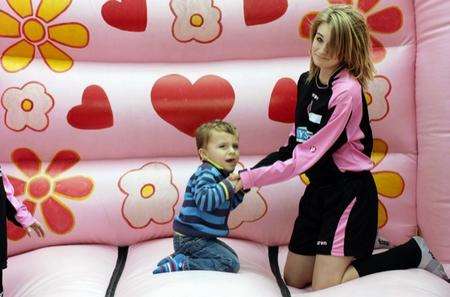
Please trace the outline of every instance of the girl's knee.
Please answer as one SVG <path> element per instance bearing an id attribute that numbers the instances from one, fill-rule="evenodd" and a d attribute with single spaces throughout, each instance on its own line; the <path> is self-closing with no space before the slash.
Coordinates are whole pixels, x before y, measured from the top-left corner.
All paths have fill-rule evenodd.
<path id="1" fill-rule="evenodd" d="M 316 283 L 314 282 L 313 281 L 312 286 L 313 291 L 321 290 L 326 288 L 334 286 L 335 284 L 320 283 Z"/>
<path id="2" fill-rule="evenodd" d="M 286 284 L 286 285 L 300 289 L 302 289 L 309 285 L 311 282 L 311 280 L 303 279 L 297 276 L 294 276 L 289 273 L 287 273 L 285 272 L 284 276 L 284 280 Z"/>
<path id="3" fill-rule="evenodd" d="M 335 286 L 339 284 L 341 284 L 341 279 L 333 279 L 329 278 L 327 279 L 321 279 L 319 280 L 313 279 L 312 284 L 312 288 L 314 291 L 324 289 Z"/>

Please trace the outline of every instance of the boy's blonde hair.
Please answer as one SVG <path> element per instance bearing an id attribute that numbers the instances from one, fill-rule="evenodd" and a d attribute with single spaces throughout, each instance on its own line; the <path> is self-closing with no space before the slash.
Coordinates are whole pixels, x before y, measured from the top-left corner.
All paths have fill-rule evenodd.
<path id="1" fill-rule="evenodd" d="M 197 149 L 204 148 L 207 146 L 212 130 L 221 132 L 225 132 L 238 137 L 238 133 L 235 126 L 227 122 L 220 120 L 215 120 L 203 124 L 197 128 L 196 133 L 196 141 Z"/>
<path id="2" fill-rule="evenodd" d="M 323 23 L 329 24 L 331 29 L 331 35 L 328 45 L 328 51 L 331 56 L 335 55 L 344 67 L 345 66 L 352 75 L 356 77 L 364 89 L 367 87 L 368 81 L 372 80 L 375 72 L 375 69 L 370 57 L 370 39 L 367 25 L 363 16 L 350 5 L 333 5 L 319 13 L 313 22 L 311 29 L 311 33 L 310 37 L 311 43 L 313 42 L 319 26 Z M 308 81 L 310 81 L 319 73 L 319 69 L 313 62 L 311 57 Z"/>

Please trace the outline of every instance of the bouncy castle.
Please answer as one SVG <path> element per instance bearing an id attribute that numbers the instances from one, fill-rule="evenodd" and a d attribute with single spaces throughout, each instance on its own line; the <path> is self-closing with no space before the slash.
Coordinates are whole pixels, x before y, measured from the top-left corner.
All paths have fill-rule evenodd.
<path id="1" fill-rule="evenodd" d="M 159 260 L 172 252 L 172 223 L 180 208 L 189 177 L 200 163 L 195 146 L 195 130 L 203 123 L 220 118 L 234 124 L 239 131 L 241 158 L 237 169 L 251 167 L 264 156 L 286 142 L 293 123 L 299 75 L 309 69 L 310 26 L 318 12 L 333 4 L 342 3 L 351 4 L 363 14 L 368 24 L 376 73 L 365 93 L 373 133 L 372 170 L 378 193 L 378 234 L 397 245 L 418 234 L 424 237 L 433 253 L 450 273 L 450 106 L 446 88 L 450 86 L 450 2 L 446 0 L 82 0 L 0 0 L 0 116 L 0 165 L 14 187 L 15 195 L 41 223 L 46 233 L 45 238 L 27 237 L 25 230 L 7 222 L 8 268 L 4 270 L 5 297 L 178 297 L 187 296 L 218 297 L 331 296 L 335 297 L 372 296 L 450 297 L 450 284 L 422 269 L 410 269 L 378 273 L 323 290 L 298 289 L 284 285 L 282 274 L 300 197 L 309 181 L 303 174 L 282 183 L 250 190 L 228 220 L 229 236 L 223 240 L 238 253 L 241 267 L 237 274 L 208 271 L 187 271 L 154 275 L 152 271 Z"/>

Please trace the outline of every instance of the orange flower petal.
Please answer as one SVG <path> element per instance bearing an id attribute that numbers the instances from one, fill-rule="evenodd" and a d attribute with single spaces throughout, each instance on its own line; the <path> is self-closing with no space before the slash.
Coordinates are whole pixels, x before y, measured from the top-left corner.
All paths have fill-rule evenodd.
<path id="1" fill-rule="evenodd" d="M 68 8 L 72 1 L 73 0 L 41 0 L 41 2 L 39 6 L 37 11 L 37 15 L 38 17 L 46 22 L 49 22 L 56 18 Z"/>
<path id="2" fill-rule="evenodd" d="M 369 29 L 376 32 L 385 33 L 394 33 L 402 27 L 403 20 L 403 16 L 401 10 L 397 7 L 388 7 L 371 15 L 367 17 L 367 22 Z"/>
<path id="3" fill-rule="evenodd" d="M 15 196 L 19 196 L 23 195 L 25 191 L 25 187 L 26 183 L 20 179 L 16 178 L 17 177 L 9 176 L 8 174 L 8 178 L 12 185 L 14 189 L 14 194 Z"/>
<path id="4" fill-rule="evenodd" d="M 25 68 L 30 64 L 34 57 L 35 53 L 35 47 L 31 44 L 25 40 L 21 40 L 5 50 L 1 59 L 3 68 L 8 72 L 16 72 Z"/>
<path id="5" fill-rule="evenodd" d="M 11 157 L 13 162 L 26 176 L 31 177 L 37 174 L 41 171 L 42 162 L 39 158 L 34 152 L 27 148 L 21 148 L 14 150 Z"/>
<path id="6" fill-rule="evenodd" d="M 31 0 L 7 0 L 7 1 L 9 5 L 21 18 L 25 18 L 31 16 L 33 13 L 32 3 Z"/>
<path id="7" fill-rule="evenodd" d="M 38 46 L 40 52 L 46 63 L 53 71 L 58 72 L 64 72 L 70 69 L 73 65 L 73 61 L 71 57 L 48 41 Z"/>
<path id="8" fill-rule="evenodd" d="M 64 150 L 57 152 L 57 153 L 52 160 L 47 168 L 46 173 L 51 176 L 55 177 L 61 173 L 68 170 L 80 161 L 80 157 L 79 156 L 76 152 L 69 150 Z"/>
<path id="9" fill-rule="evenodd" d="M 380 1 L 378 0 L 359 0 L 358 4 L 358 8 L 365 13 L 366 13 L 372 8 Z"/>
<path id="10" fill-rule="evenodd" d="M 379 139 L 373 139 L 373 146 L 371 155 L 371 159 L 374 163 L 376 167 L 383 159 L 384 159 L 387 154 L 388 150 L 388 145 L 383 140 Z"/>
<path id="11" fill-rule="evenodd" d="M 49 38 L 54 41 L 59 43 L 70 47 L 81 48 L 85 47 L 88 43 L 89 39 L 89 34 L 87 28 L 81 24 L 77 23 L 63 23 L 65 24 L 60 24 L 48 27 Z"/>
<path id="12" fill-rule="evenodd" d="M 396 172 L 388 171 L 382 171 L 378 172 L 374 172 L 373 175 L 377 189 L 377 193 L 387 198 L 397 198 L 403 193 L 405 185 L 404 181 L 400 174 Z"/>
<path id="13" fill-rule="evenodd" d="M 310 38 L 310 32 L 312 23 L 317 15 L 319 13 L 315 11 L 316 12 L 311 12 L 304 16 L 300 24 L 299 29 L 299 33 L 300 37 L 308 39 Z"/>
<path id="14" fill-rule="evenodd" d="M 50 230 L 58 234 L 64 234 L 69 232 L 74 226 L 74 217 L 70 209 L 60 201 L 59 201 L 52 197 L 51 197 L 41 204 L 41 209 L 46 223 Z"/>
<path id="15" fill-rule="evenodd" d="M 16 37 L 20 37 L 20 23 L 13 17 L 7 13 L 3 11 L 0 11 L 0 36 L 3 37 L 12 37 L 12 38 Z"/>
<path id="16" fill-rule="evenodd" d="M 75 176 L 73 177 L 67 178 L 56 182 L 55 191 L 59 194 L 63 195 L 66 198 L 72 199 L 81 200 L 85 199 L 91 193 L 93 189 L 93 182 L 89 178 L 82 176 Z"/>
<path id="17" fill-rule="evenodd" d="M 385 226 L 388 220 L 388 214 L 386 209 L 382 202 L 379 199 L 378 202 L 378 228 L 381 228 Z"/>
<path id="18" fill-rule="evenodd" d="M 370 37 L 372 45 L 372 58 L 375 63 L 380 62 L 385 58 L 386 54 L 386 50 L 382 43 L 375 38 L 371 34 Z"/>
<path id="19" fill-rule="evenodd" d="M 9 221 L 7 221 L 7 238 L 14 241 L 18 241 L 26 235 L 26 231 L 22 228 L 15 225 Z M 36 207 L 36 206 L 33 202 L 26 200 L 23 203 L 27 208 L 30 212 L 30 213 L 34 215 Z"/>

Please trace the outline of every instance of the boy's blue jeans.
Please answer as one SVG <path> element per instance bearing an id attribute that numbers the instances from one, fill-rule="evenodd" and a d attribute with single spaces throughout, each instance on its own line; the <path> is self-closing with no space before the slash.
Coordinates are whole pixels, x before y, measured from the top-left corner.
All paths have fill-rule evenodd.
<path id="1" fill-rule="evenodd" d="M 175 254 L 183 253 L 186 257 L 186 260 L 183 265 L 183 270 L 210 270 L 226 272 L 238 272 L 240 266 L 238 257 L 234 250 L 223 242 L 215 238 L 206 238 L 185 236 L 175 233 L 173 241 L 174 245 Z"/>

